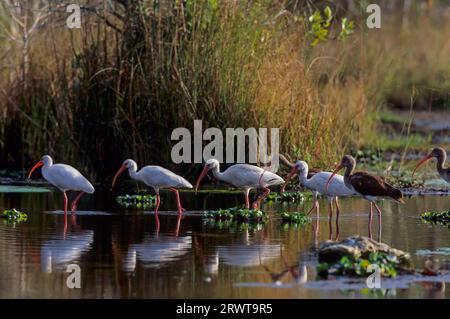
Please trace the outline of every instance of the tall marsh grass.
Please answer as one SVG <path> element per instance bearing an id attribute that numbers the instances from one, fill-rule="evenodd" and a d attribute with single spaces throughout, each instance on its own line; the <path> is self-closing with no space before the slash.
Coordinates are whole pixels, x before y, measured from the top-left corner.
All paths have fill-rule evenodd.
<path id="1" fill-rule="evenodd" d="M 345 41 L 332 40 L 312 48 L 307 37 L 306 12 L 289 12 L 284 1 L 237 1 L 189 0 L 185 1 L 140 1 L 115 3 L 114 11 L 101 10 L 95 14 L 86 9 L 81 30 L 68 30 L 60 22 L 65 13 L 53 13 L 47 23 L 36 30 L 27 47 L 25 68 L 23 61 L 23 45 L 0 37 L 0 162 L 3 167 L 15 169 L 24 168 L 45 153 L 53 154 L 57 161 L 74 163 L 93 176 L 109 176 L 125 158 L 132 157 L 139 163 L 162 164 L 170 168 L 171 132 L 176 127 L 192 128 L 194 119 L 203 119 L 203 127 L 279 127 L 281 132 L 281 151 L 313 162 L 313 166 L 327 166 L 351 147 L 359 147 L 369 135 L 375 133 L 374 113 L 387 99 L 393 78 L 405 69 L 393 73 L 392 64 L 405 59 L 402 49 L 389 51 L 396 42 L 391 35 L 377 35 L 377 44 L 368 40 L 372 35 L 361 29 Z M 2 25 L 13 31 L 16 22 L 8 18 L 7 9 L 0 6 Z M 380 40 L 389 52 L 380 54 Z M 190 164 L 177 169 L 190 169 Z M 428 28 L 434 32 L 439 36 L 437 29 Z M 88 9 L 91 1 L 85 1 Z"/>

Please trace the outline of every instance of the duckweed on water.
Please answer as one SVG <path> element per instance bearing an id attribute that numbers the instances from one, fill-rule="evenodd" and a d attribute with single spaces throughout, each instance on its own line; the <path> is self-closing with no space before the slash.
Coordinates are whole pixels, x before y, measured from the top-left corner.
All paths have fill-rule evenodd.
<path id="1" fill-rule="evenodd" d="M 268 217 L 266 213 L 260 210 L 256 210 L 243 208 L 233 207 L 235 208 L 221 209 L 217 210 L 205 211 L 205 217 L 208 219 L 212 219 L 218 221 L 235 220 L 239 222 L 262 222 L 268 219 Z"/>
<path id="2" fill-rule="evenodd" d="M 421 219 L 422 219 L 427 222 L 446 226 L 450 226 L 450 211 L 440 211 L 442 212 L 435 211 L 431 211 L 429 212 L 425 212 L 421 214 Z"/>
<path id="3" fill-rule="evenodd" d="M 4 219 L 5 220 L 4 222 L 8 224 L 13 224 L 27 221 L 27 214 L 23 212 L 19 211 L 14 208 L 12 209 L 4 210 L 1 216 L 0 217 Z"/>
<path id="4" fill-rule="evenodd" d="M 377 265 L 380 272 L 381 276 L 393 278 L 397 276 L 398 272 L 401 268 L 400 265 L 401 263 L 397 257 L 380 252 L 374 252 L 369 255 L 367 259 L 363 258 L 359 258 L 355 259 L 350 257 L 344 256 L 335 264 L 325 263 L 320 263 L 317 267 L 317 272 L 320 278 L 326 278 L 330 275 L 339 276 L 347 276 L 366 277 L 372 274 L 375 269 L 373 268 L 369 270 L 369 265 Z"/>
<path id="5" fill-rule="evenodd" d="M 147 208 L 154 207 L 156 204 L 156 195 L 144 194 L 146 195 L 130 195 L 126 194 L 128 195 L 119 196 L 116 198 L 116 202 L 123 207 L 128 208 L 141 208 L 145 209 Z"/>

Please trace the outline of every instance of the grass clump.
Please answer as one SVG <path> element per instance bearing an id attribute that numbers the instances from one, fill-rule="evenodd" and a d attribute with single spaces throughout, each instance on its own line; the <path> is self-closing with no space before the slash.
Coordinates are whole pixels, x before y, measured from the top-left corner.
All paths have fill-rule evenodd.
<path id="1" fill-rule="evenodd" d="M 288 192 L 278 193 L 272 192 L 266 197 L 265 201 L 270 202 L 299 202 L 305 199 L 305 197 L 301 192 L 297 191 L 286 191 Z"/>
<path id="2" fill-rule="evenodd" d="M 269 218 L 266 213 L 260 210 L 241 208 L 235 207 L 233 208 L 205 211 L 205 218 L 220 221 L 227 221 L 248 222 L 261 222 L 265 221 Z"/>
<path id="3" fill-rule="evenodd" d="M 12 209 L 10 209 L 4 210 L 0 217 L 5 220 L 4 222 L 8 224 L 13 224 L 27 221 L 28 216 L 27 215 L 26 213 L 19 211 L 14 208 Z"/>
<path id="4" fill-rule="evenodd" d="M 116 198 L 116 202 L 121 206 L 127 208 L 145 208 L 143 209 L 154 207 L 156 204 L 156 195 L 144 194 L 146 195 L 131 195 L 125 194 L 127 195 L 119 196 Z"/>
<path id="5" fill-rule="evenodd" d="M 369 254 L 368 258 L 355 258 L 344 256 L 336 263 L 333 264 L 329 263 L 320 263 L 317 267 L 317 272 L 320 277 L 326 278 L 330 275 L 341 276 L 347 276 L 366 277 L 372 274 L 376 270 L 373 268 L 369 270 L 369 265 L 376 265 L 380 272 L 381 276 L 391 278 L 396 277 L 400 269 L 401 261 L 395 256 L 380 252 L 373 252 Z"/>
<path id="6" fill-rule="evenodd" d="M 442 212 L 435 211 L 431 211 L 429 212 L 425 212 L 421 214 L 421 219 L 427 222 L 446 226 L 450 226 L 450 211 L 440 211 Z"/>

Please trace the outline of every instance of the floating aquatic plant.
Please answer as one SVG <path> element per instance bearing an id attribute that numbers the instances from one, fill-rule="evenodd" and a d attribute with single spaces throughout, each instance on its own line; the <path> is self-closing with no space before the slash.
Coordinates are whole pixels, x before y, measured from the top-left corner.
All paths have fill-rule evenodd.
<path id="1" fill-rule="evenodd" d="M 428 211 L 430 212 L 425 212 L 421 214 L 421 219 L 422 219 L 427 222 L 443 225 L 448 226 L 450 226 L 450 211 L 440 211 L 442 212 L 434 211 Z"/>
<path id="2" fill-rule="evenodd" d="M 367 258 L 355 258 L 344 256 L 336 263 L 320 263 L 316 269 L 319 276 L 326 279 L 329 275 L 342 276 L 349 276 L 366 277 L 374 273 L 375 268 L 369 268 L 370 265 L 376 265 L 378 268 L 381 276 L 386 277 L 390 277 L 392 278 L 397 276 L 399 270 L 401 270 L 401 261 L 395 256 L 380 252 L 371 252 Z"/>
<path id="3" fill-rule="evenodd" d="M 307 214 L 299 212 L 288 212 L 284 211 L 280 213 L 283 222 L 286 223 L 300 225 L 305 225 L 311 223 L 312 219 Z"/>
<path id="4" fill-rule="evenodd" d="M 144 194 L 146 195 L 130 195 L 126 194 L 128 195 L 119 196 L 116 198 L 116 202 L 123 207 L 128 208 L 144 208 L 142 209 L 153 207 L 156 205 L 156 195 Z"/>
<path id="5" fill-rule="evenodd" d="M 266 198 L 265 200 L 269 202 L 298 202 L 304 200 L 305 197 L 301 192 L 297 191 L 287 191 L 289 192 L 277 193 L 271 192 Z"/>
<path id="6" fill-rule="evenodd" d="M 267 221 L 267 220 L 262 221 L 258 222 L 254 222 L 250 223 L 240 222 L 236 220 L 222 220 L 208 219 L 205 221 L 205 225 L 209 227 L 214 229 L 221 230 L 236 231 L 241 232 L 245 230 L 261 230 L 264 226 Z"/>
<path id="7" fill-rule="evenodd" d="M 27 217 L 28 217 L 26 213 L 19 211 L 14 208 L 12 209 L 4 210 L 1 216 L 0 217 L 4 219 L 5 219 L 5 223 L 12 224 L 23 222 L 27 221 Z"/>
<path id="8" fill-rule="evenodd" d="M 212 219 L 218 221 L 235 220 L 239 222 L 262 222 L 269 218 L 266 213 L 260 210 L 249 209 L 243 208 L 235 207 L 233 208 L 205 211 L 205 218 Z"/>

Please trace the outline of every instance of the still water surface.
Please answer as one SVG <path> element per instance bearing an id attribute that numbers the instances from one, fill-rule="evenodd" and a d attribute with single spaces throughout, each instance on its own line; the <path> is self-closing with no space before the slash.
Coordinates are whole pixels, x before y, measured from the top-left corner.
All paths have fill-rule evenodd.
<path id="1" fill-rule="evenodd" d="M 327 201 L 321 200 L 321 217 L 311 225 L 301 228 L 283 226 L 278 218 L 272 218 L 264 227 L 235 227 L 224 229 L 204 221 L 199 214 L 189 212 L 180 220 L 175 213 L 162 213 L 157 224 L 154 216 L 148 212 L 123 210 L 113 200 L 119 193 L 112 194 L 109 190 L 98 191 L 92 196 L 88 195 L 80 202 L 78 215 L 68 217 L 66 232 L 64 228 L 64 217 L 61 213 L 62 197 L 59 192 L 33 193 L 18 193 L 12 192 L 0 193 L 0 210 L 14 207 L 28 212 L 29 221 L 13 226 L 0 222 L 0 298 L 358 298 L 450 298 L 450 289 L 446 289 L 447 277 L 429 279 L 435 282 L 424 282 L 416 278 L 382 281 L 382 290 L 370 291 L 364 288 L 363 281 L 320 281 L 316 279 L 317 246 L 329 238 L 330 230 L 327 218 Z M 382 241 L 396 248 L 410 252 L 417 268 L 421 268 L 425 260 L 430 258 L 439 264 L 442 269 L 450 269 L 450 230 L 442 226 L 433 226 L 422 223 L 418 213 L 428 210 L 449 210 L 450 196 L 409 197 L 405 205 L 387 202 L 382 205 L 384 211 Z M 367 201 L 355 198 L 341 200 L 340 239 L 355 234 L 367 235 Z M 205 194 L 181 193 L 184 208 L 198 212 L 206 208 L 232 207 L 243 202 L 243 196 L 239 194 Z M 67 276 L 66 269 L 68 264 L 78 264 L 81 269 L 81 289 L 69 289 L 66 285 Z M 264 208 L 268 211 L 275 211 L 283 205 L 286 210 L 297 211 L 310 208 L 309 200 L 299 204 L 268 204 Z M 164 193 L 161 210 L 174 209 L 172 193 Z M 376 235 L 376 218 L 373 231 Z M 333 224 L 333 236 L 337 230 Z"/>

